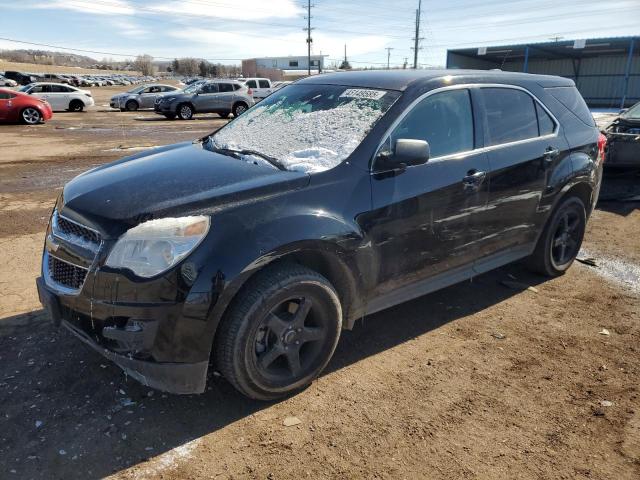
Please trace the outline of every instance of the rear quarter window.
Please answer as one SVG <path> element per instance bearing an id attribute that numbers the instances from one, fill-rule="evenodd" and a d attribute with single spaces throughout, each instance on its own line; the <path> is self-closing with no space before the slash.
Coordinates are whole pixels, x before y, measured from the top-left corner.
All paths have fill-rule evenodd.
<path id="1" fill-rule="evenodd" d="M 584 100 L 576 87 L 555 87 L 551 88 L 545 88 L 546 92 L 550 94 L 584 123 L 589 126 L 596 126 L 594 119 Z"/>

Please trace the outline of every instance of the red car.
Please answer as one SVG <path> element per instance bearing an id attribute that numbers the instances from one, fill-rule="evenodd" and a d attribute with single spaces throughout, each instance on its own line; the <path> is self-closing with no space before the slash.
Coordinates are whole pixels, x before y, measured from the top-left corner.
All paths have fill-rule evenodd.
<path id="1" fill-rule="evenodd" d="M 8 89 L 0 88 L 0 123 L 5 122 L 20 122 L 32 125 L 46 121 L 52 118 L 52 110 L 50 105 L 45 101 L 21 92 Z"/>

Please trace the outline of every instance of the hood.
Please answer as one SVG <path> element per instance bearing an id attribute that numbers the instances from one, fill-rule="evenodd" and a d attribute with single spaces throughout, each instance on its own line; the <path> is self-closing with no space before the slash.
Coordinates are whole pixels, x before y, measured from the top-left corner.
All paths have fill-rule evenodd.
<path id="1" fill-rule="evenodd" d="M 116 235 L 122 230 L 148 219 L 213 212 L 226 206 L 256 200 L 264 196 L 279 194 L 306 186 L 310 177 L 303 172 L 283 171 L 267 166 L 257 165 L 206 150 L 200 143 L 182 143 L 148 151 L 91 170 L 75 178 L 65 186 L 58 208 L 64 213 L 81 221 L 100 226 L 105 233 Z"/>

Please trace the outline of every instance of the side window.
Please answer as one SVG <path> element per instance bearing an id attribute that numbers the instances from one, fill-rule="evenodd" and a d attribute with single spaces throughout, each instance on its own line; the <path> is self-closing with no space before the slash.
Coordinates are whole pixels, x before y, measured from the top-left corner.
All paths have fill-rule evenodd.
<path id="1" fill-rule="evenodd" d="M 219 83 L 218 86 L 220 92 L 231 92 L 233 91 L 233 87 L 231 84 L 223 83 Z"/>
<path id="2" fill-rule="evenodd" d="M 201 93 L 206 94 L 217 93 L 218 91 L 218 85 L 214 83 L 208 83 L 210 84 L 205 84 L 201 89 Z"/>
<path id="3" fill-rule="evenodd" d="M 297 67 L 299 66 L 299 62 L 297 60 L 293 61 L 295 60 L 290 60 L 289 62 L 289 66 L 292 67 Z"/>
<path id="4" fill-rule="evenodd" d="M 429 144 L 432 158 L 471 150 L 474 148 L 474 125 L 470 95 L 467 89 L 447 91 L 432 95 L 424 99 L 410 111 L 393 131 L 390 138 L 392 142 L 400 138 L 426 140 Z"/>
<path id="5" fill-rule="evenodd" d="M 7 100 L 11 97 L 10 96 L 8 93 L 0 92 L 0 100 Z"/>
<path id="6" fill-rule="evenodd" d="M 270 88 L 270 85 L 268 81 L 266 80 L 259 80 L 259 87 L 262 88 Z"/>
<path id="7" fill-rule="evenodd" d="M 596 126 L 595 121 L 584 100 L 576 87 L 554 87 L 552 88 L 546 88 L 546 90 L 584 123 L 590 126 Z"/>
<path id="8" fill-rule="evenodd" d="M 536 102 L 535 104 L 538 118 L 539 134 L 541 136 L 548 135 L 553 133 L 555 129 L 555 123 L 548 113 L 544 110 L 540 104 Z"/>
<path id="9" fill-rule="evenodd" d="M 51 85 L 50 88 L 52 93 L 67 93 L 68 91 L 69 90 L 65 87 L 56 85 Z"/>
<path id="10" fill-rule="evenodd" d="M 239 84 L 235 83 L 234 85 L 233 83 L 233 89 L 235 90 L 239 90 L 242 86 Z"/>
<path id="11" fill-rule="evenodd" d="M 538 137 L 538 124 L 534 101 L 532 97 L 523 91 L 509 88 L 481 88 L 481 92 L 483 97 L 487 124 L 487 139 L 486 146 L 501 144 Z"/>
<path id="12" fill-rule="evenodd" d="M 246 82 L 246 86 L 250 88 L 257 88 L 256 81 L 254 80 L 250 80 Z"/>

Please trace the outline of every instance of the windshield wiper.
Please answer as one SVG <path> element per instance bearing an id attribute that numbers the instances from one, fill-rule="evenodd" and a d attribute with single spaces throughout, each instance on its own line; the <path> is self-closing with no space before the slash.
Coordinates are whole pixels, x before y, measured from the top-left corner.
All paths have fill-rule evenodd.
<path id="1" fill-rule="evenodd" d="M 241 155 L 251 155 L 259 157 L 265 160 L 269 163 L 276 167 L 280 170 L 285 171 L 287 170 L 284 164 L 277 159 L 268 155 L 255 150 L 247 149 L 232 149 L 212 146 L 212 142 L 210 142 L 211 147 L 211 151 L 218 153 L 226 154 L 230 154 L 234 156 Z"/>

